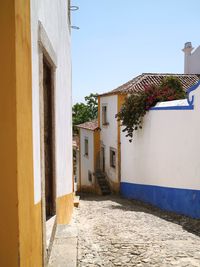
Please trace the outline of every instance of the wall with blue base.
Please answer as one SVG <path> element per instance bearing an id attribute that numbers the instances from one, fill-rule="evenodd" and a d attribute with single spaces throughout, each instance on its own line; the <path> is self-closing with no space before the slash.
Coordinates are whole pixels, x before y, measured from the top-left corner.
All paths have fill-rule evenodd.
<path id="1" fill-rule="evenodd" d="M 122 196 L 129 199 L 135 199 L 150 203 L 162 209 L 170 211 L 189 216 L 195 218 L 200 218 L 200 190 L 181 189 L 175 188 L 157 186 L 137 184 L 122 182 L 120 188 Z"/>

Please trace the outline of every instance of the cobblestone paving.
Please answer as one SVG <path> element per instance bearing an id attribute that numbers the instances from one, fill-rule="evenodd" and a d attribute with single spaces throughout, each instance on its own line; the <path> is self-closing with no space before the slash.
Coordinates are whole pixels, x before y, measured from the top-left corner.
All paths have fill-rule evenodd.
<path id="1" fill-rule="evenodd" d="M 175 266 L 182 267 L 200 267 L 200 220 L 196 220 L 162 211 L 149 205 L 146 205 L 136 201 L 125 200 L 118 197 L 103 197 L 85 196 L 81 199 L 79 208 L 75 212 L 75 218 L 79 233 L 78 244 L 78 267 L 91 267 L 102 266 L 109 267 L 122 266 L 127 267 L 132 266 L 149 267 L 147 266 L 163 267 Z"/>

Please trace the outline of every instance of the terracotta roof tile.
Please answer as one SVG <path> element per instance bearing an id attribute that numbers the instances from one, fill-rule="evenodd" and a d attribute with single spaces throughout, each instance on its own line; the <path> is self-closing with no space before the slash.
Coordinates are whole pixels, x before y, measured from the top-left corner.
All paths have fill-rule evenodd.
<path id="1" fill-rule="evenodd" d="M 200 75 L 196 74 L 181 74 L 161 73 L 144 73 L 140 75 L 127 82 L 115 89 L 106 93 L 99 95 L 101 96 L 113 94 L 119 94 L 136 93 L 144 90 L 145 86 L 152 85 L 150 84 L 158 85 L 162 82 L 163 78 L 169 77 L 170 76 L 177 77 L 180 81 L 182 85 L 184 90 L 186 90 L 190 87 L 198 82 L 200 78 Z"/>
<path id="2" fill-rule="evenodd" d="M 75 125 L 79 128 L 87 129 L 90 130 L 94 131 L 98 129 L 98 120 L 97 119 L 92 121 L 87 122 L 77 125 Z"/>

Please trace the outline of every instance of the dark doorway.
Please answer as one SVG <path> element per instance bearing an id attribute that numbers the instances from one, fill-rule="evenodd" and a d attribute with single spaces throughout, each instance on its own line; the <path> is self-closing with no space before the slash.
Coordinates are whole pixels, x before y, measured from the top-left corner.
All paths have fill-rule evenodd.
<path id="1" fill-rule="evenodd" d="M 43 62 L 43 81 L 44 113 L 44 154 L 45 160 L 44 158 L 45 176 L 45 200 L 46 216 L 46 220 L 48 220 L 51 216 L 55 215 L 55 192 L 54 169 L 54 165 L 53 144 L 54 144 L 53 139 L 53 83 L 53 75 L 52 70 L 50 66 L 44 57 Z"/>

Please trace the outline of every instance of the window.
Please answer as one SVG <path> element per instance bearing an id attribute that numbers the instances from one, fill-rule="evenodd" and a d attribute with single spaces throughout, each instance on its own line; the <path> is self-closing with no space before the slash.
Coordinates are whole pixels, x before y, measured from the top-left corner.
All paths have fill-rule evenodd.
<path id="1" fill-rule="evenodd" d="M 89 182 L 92 182 L 92 175 L 91 171 L 88 171 L 88 178 Z"/>
<path id="2" fill-rule="evenodd" d="M 107 118 L 107 107 L 108 106 L 104 105 L 102 107 L 102 124 L 104 125 L 108 125 Z"/>
<path id="3" fill-rule="evenodd" d="M 112 148 L 110 148 L 110 166 L 114 168 L 116 168 L 116 150 Z"/>
<path id="4" fill-rule="evenodd" d="M 84 155 L 87 156 L 89 155 L 88 146 L 88 138 L 85 138 L 84 145 Z"/>

